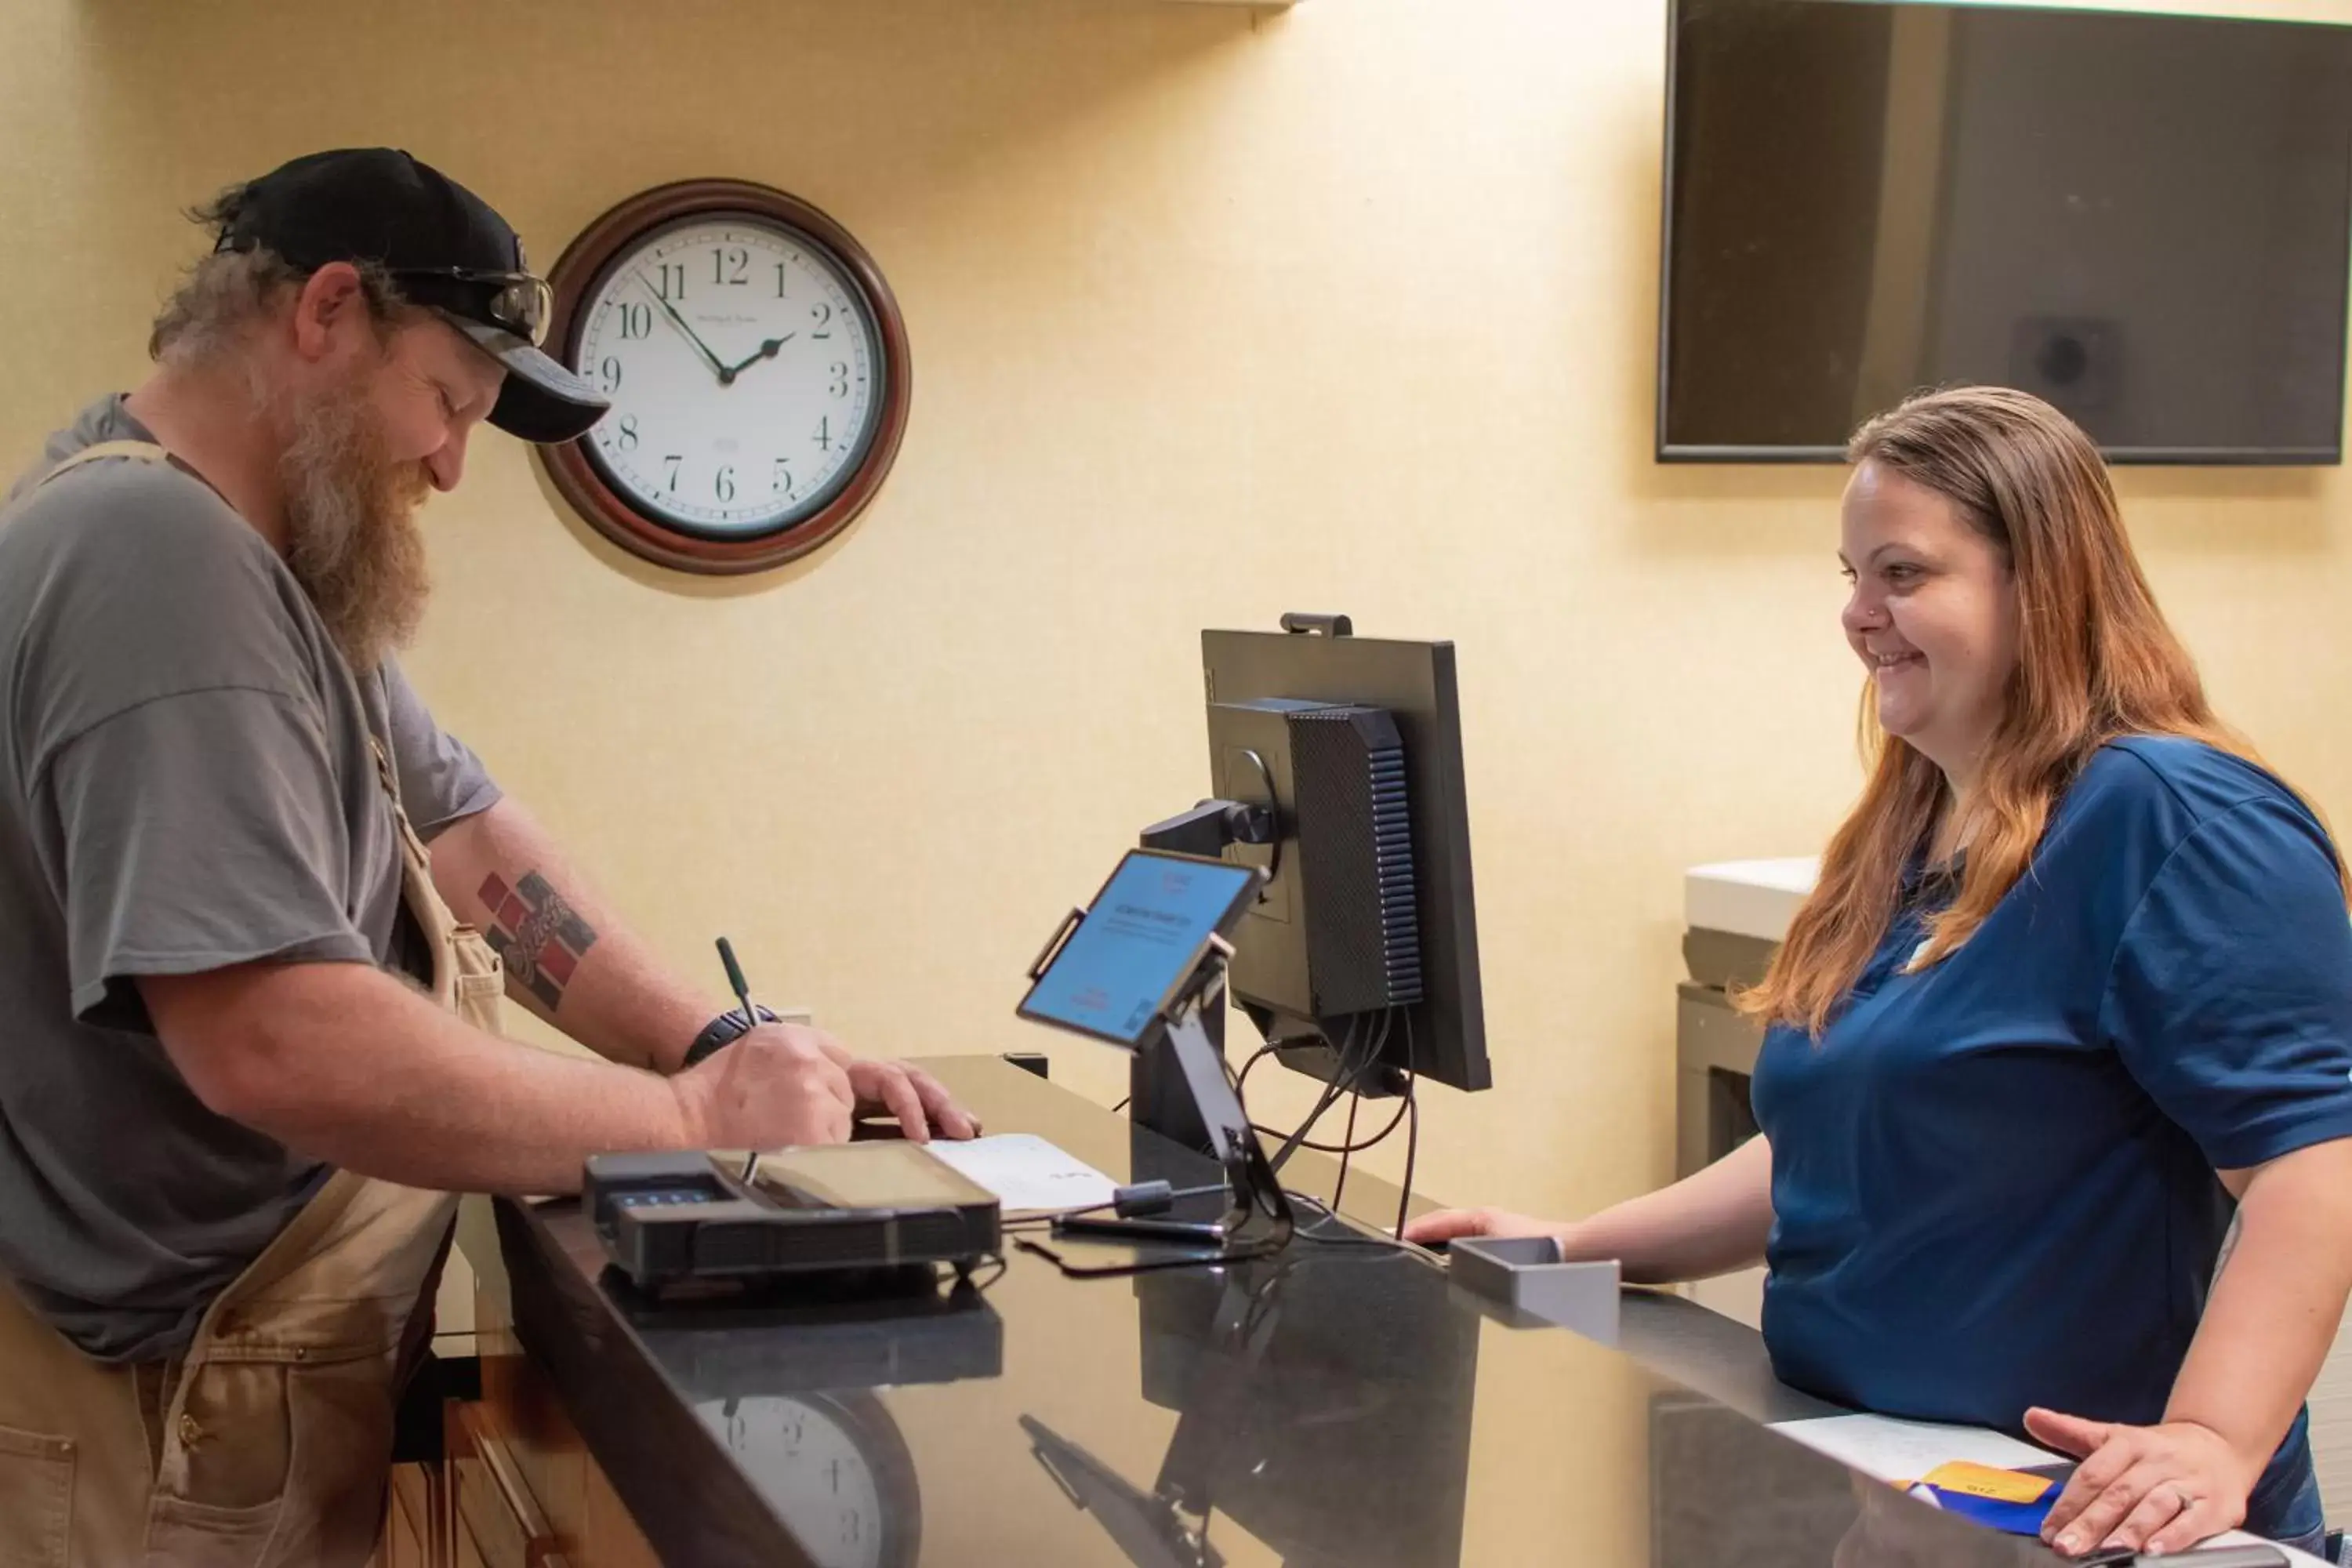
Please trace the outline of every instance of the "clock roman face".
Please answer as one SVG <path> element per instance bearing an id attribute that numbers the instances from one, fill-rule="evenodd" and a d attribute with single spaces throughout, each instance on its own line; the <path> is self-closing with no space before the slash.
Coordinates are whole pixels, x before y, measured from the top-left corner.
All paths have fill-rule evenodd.
<path id="1" fill-rule="evenodd" d="M 599 477 L 629 506 L 678 534 L 709 541 L 752 541 L 778 534 L 825 510 L 860 468 L 884 419 L 887 370 L 875 309 L 847 268 L 813 237 L 785 224 L 753 214 L 717 212 L 688 216 L 652 229 L 622 247 L 592 283 L 574 313 L 573 367 L 613 401 L 612 410 L 582 443 Z"/>

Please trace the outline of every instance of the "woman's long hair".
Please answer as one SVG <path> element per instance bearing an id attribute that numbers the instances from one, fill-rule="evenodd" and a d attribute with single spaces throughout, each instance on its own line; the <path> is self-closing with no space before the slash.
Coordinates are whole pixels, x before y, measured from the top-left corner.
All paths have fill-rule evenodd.
<path id="1" fill-rule="evenodd" d="M 2093 442 L 2059 411 L 2026 393 L 1968 385 L 1919 394 L 1864 424 L 1848 445 L 1850 462 L 1868 461 L 1940 494 L 2002 554 L 2017 595 L 2020 647 L 2002 715 L 1983 757 L 1966 834 L 1967 851 L 1954 902 L 1934 918 L 1909 970 L 1927 969 L 1964 943 L 2026 871 L 2057 802 L 2099 747 L 2120 737 L 2147 734 L 2189 737 L 2261 765 L 2249 744 L 2215 719 L 2192 661 L 2163 617 L 2127 540 L 2106 469 Z M 1927 847 L 1948 793 L 1940 769 L 1907 742 L 1878 728 L 1874 675 L 1864 687 L 1860 731 L 1868 778 L 1862 798 L 1827 847 L 1816 888 L 1801 906 L 1763 981 L 1737 998 L 1742 1011 L 1769 1023 L 1801 1026 L 1818 1037 L 1876 948 L 1897 910 L 1906 867 Z"/>

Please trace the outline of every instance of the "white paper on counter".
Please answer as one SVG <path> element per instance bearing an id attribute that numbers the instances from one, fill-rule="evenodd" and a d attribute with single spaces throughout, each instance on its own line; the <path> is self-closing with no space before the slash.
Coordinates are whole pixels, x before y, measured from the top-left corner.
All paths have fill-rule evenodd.
<path id="1" fill-rule="evenodd" d="M 1991 1430 L 1903 1420 L 1866 1413 L 1770 1423 L 1771 1429 L 1863 1472 L 1890 1482 L 1916 1481 L 1947 1461 L 1967 1461 L 2003 1468 L 2030 1468 L 2064 1462 L 2064 1458 Z"/>
<path id="2" fill-rule="evenodd" d="M 1005 1215 L 1064 1210 L 1112 1203 L 1116 1184 L 1111 1178 L 1043 1139 L 1030 1134 L 1002 1134 L 961 1142 L 935 1139 L 926 1146 L 930 1152 L 997 1196 Z"/>

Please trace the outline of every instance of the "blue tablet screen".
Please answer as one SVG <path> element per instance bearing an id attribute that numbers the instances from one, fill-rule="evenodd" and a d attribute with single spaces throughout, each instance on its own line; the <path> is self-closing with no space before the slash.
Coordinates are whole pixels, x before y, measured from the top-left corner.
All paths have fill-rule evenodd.
<path id="1" fill-rule="evenodd" d="M 1022 1005 L 1024 1015 L 1136 1045 L 1150 1024 L 1158 1007 L 1200 954 L 1206 938 L 1250 886 L 1255 873 L 1248 868 L 1130 852 Z"/>

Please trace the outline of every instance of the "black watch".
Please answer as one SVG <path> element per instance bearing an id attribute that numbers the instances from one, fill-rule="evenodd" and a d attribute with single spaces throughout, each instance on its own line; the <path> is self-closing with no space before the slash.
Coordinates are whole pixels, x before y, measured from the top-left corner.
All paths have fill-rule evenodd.
<path id="1" fill-rule="evenodd" d="M 682 1068 L 691 1068 L 747 1033 L 755 1026 L 740 1011 L 730 1009 L 719 1015 L 707 1025 L 689 1046 L 683 1059 Z M 765 1006 L 754 1004 L 756 1023 L 768 1024 L 781 1022 L 781 1018 Z"/>

